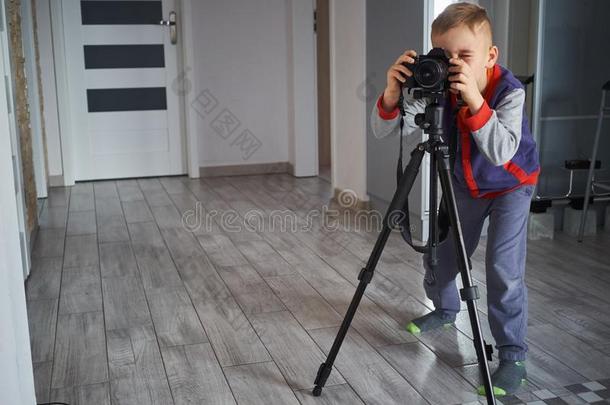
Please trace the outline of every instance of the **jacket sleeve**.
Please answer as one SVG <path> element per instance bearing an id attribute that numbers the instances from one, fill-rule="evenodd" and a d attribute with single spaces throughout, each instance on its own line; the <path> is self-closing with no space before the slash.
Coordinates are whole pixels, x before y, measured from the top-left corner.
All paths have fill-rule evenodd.
<path id="1" fill-rule="evenodd" d="M 516 153 L 520 143 L 525 93 L 524 89 L 518 88 L 507 93 L 499 102 L 494 111 L 490 108 L 486 101 L 478 112 L 474 116 L 467 113 L 465 123 L 470 131 L 479 150 L 488 161 L 497 166 L 507 163 Z"/>
<path id="2" fill-rule="evenodd" d="M 381 105 L 383 94 L 382 94 L 373 108 L 370 118 L 370 122 L 373 133 L 376 138 L 383 138 L 389 135 L 397 135 L 399 131 L 400 115 L 398 106 L 391 112 L 386 112 Z M 414 116 L 418 113 L 424 112 L 426 102 L 423 100 L 415 100 L 409 93 L 407 89 L 403 89 L 403 93 L 405 114 L 405 118 L 404 135 L 411 135 L 418 127 L 414 121 Z"/>

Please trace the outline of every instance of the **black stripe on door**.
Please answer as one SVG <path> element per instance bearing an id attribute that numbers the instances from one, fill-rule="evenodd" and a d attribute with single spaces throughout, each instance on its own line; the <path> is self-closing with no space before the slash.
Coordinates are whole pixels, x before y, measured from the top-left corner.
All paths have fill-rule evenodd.
<path id="1" fill-rule="evenodd" d="M 126 111 L 159 110 L 167 110 L 166 87 L 144 87 L 142 88 L 126 88 L 104 89 L 87 89 L 88 112 L 103 112 Z"/>
<path id="2" fill-rule="evenodd" d="M 149 45 L 85 45 L 84 49 L 85 69 L 91 69 L 133 68 L 153 68 L 164 67 L 164 49 L 162 44 L 153 44 Z"/>
<path id="3" fill-rule="evenodd" d="M 85 0 L 81 2 L 81 7 L 82 25 L 133 24 L 158 24 L 162 19 L 162 5 L 161 1 L 91 1 Z"/>

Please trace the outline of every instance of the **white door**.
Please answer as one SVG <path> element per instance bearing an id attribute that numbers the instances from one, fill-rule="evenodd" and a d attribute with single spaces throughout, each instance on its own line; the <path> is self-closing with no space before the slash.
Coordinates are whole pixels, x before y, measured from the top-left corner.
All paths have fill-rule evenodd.
<path id="1" fill-rule="evenodd" d="M 171 89 L 178 75 L 177 46 L 171 35 L 177 26 L 163 25 L 159 21 L 169 22 L 175 15 L 175 0 L 143 1 L 96 1 L 62 0 L 62 11 L 69 106 L 71 150 L 66 156 L 71 156 L 75 180 L 106 179 L 181 174 L 186 172 L 179 108 L 179 94 Z"/>

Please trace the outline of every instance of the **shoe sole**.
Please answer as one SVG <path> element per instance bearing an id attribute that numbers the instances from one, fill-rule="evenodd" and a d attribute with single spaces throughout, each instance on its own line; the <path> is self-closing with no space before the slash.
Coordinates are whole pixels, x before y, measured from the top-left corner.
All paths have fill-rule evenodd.
<path id="1" fill-rule="evenodd" d="M 405 328 L 407 331 L 413 335 L 417 336 L 421 335 L 422 331 L 421 330 L 417 325 L 412 322 L 410 322 Z M 455 325 L 453 324 L 455 323 L 449 323 L 441 325 L 444 329 L 448 329 Z"/>
<path id="2" fill-rule="evenodd" d="M 499 387 L 493 386 L 494 396 L 495 397 L 501 397 L 509 395 L 513 395 L 518 389 L 523 387 L 527 385 L 527 381 L 526 379 L 522 379 L 519 386 L 514 392 L 510 392 L 510 393 L 503 389 Z M 478 395 L 480 396 L 484 396 L 486 395 L 485 390 L 483 386 L 480 386 L 477 390 Z"/>

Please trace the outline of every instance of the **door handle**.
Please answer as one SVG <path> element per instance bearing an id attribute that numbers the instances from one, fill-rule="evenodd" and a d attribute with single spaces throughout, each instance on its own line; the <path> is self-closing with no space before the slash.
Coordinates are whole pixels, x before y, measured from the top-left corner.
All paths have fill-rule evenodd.
<path id="1" fill-rule="evenodd" d="M 169 16 L 168 20 L 161 20 L 159 21 L 159 25 L 166 26 L 169 28 L 170 32 L 170 38 L 171 44 L 176 44 L 177 42 L 177 37 L 176 16 L 176 12 L 172 10 L 169 14 Z"/>

